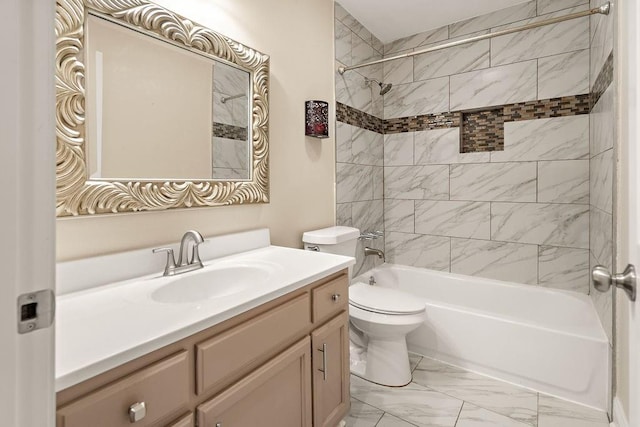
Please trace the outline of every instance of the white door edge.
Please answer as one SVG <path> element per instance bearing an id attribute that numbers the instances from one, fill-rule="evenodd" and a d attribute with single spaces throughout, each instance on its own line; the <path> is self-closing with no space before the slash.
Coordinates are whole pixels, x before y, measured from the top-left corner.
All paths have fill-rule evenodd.
<path id="1" fill-rule="evenodd" d="M 21 335 L 17 332 L 17 297 L 21 294 L 38 290 L 54 289 L 55 271 L 55 88 L 54 73 L 55 37 L 54 32 L 55 2 L 38 0 L 4 0 L 2 4 L 3 16 L 7 17 L 0 28 L 0 118 L 0 135 L 2 142 L 2 154 L 0 158 L 0 181 L 3 185 L 0 212 L 0 337 L 2 344 L 0 351 L 0 418 L 3 426 L 20 427 L 55 427 L 54 356 L 54 331 L 52 327 Z"/>

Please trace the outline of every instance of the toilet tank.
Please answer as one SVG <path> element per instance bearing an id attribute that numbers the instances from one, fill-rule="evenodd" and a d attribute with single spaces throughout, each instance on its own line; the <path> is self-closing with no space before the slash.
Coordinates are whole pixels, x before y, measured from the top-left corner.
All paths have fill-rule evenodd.
<path id="1" fill-rule="evenodd" d="M 302 239 L 304 244 L 304 249 L 340 255 L 355 257 L 357 243 L 360 232 L 357 228 L 342 226 L 331 227 L 305 232 Z"/>

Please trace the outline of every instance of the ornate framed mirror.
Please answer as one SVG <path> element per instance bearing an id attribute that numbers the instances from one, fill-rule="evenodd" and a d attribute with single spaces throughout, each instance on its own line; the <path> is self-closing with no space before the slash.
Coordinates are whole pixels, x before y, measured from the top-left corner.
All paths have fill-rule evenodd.
<path id="1" fill-rule="evenodd" d="M 252 203 L 269 202 L 268 133 L 269 110 L 268 106 L 269 56 L 257 51 L 155 4 L 142 0 L 56 0 L 56 47 L 57 217 Z"/>

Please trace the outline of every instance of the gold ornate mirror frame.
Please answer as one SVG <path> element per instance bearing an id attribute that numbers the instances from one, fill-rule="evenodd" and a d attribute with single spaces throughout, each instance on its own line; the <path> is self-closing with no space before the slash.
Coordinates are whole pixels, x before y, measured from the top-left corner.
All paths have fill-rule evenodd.
<path id="1" fill-rule="evenodd" d="M 269 56 L 195 23 L 162 7 L 144 0 L 56 0 L 56 75 L 57 217 L 98 214 L 251 203 L 265 203 L 269 202 L 268 167 L 268 104 Z M 84 33 L 85 19 L 90 12 L 196 52 L 240 66 L 250 72 L 252 121 L 252 167 L 251 180 L 238 182 L 209 180 L 189 181 L 148 180 L 144 181 L 92 180 L 88 179 L 86 154 Z"/>

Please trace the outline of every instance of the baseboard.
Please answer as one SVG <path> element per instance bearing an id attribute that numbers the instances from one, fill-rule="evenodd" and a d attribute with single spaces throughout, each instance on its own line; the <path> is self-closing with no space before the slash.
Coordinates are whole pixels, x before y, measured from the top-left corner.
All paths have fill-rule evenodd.
<path id="1" fill-rule="evenodd" d="M 630 427 L 625 413 L 621 403 L 617 396 L 616 398 L 615 396 L 613 406 L 613 421 L 611 425 L 613 427 Z"/>

